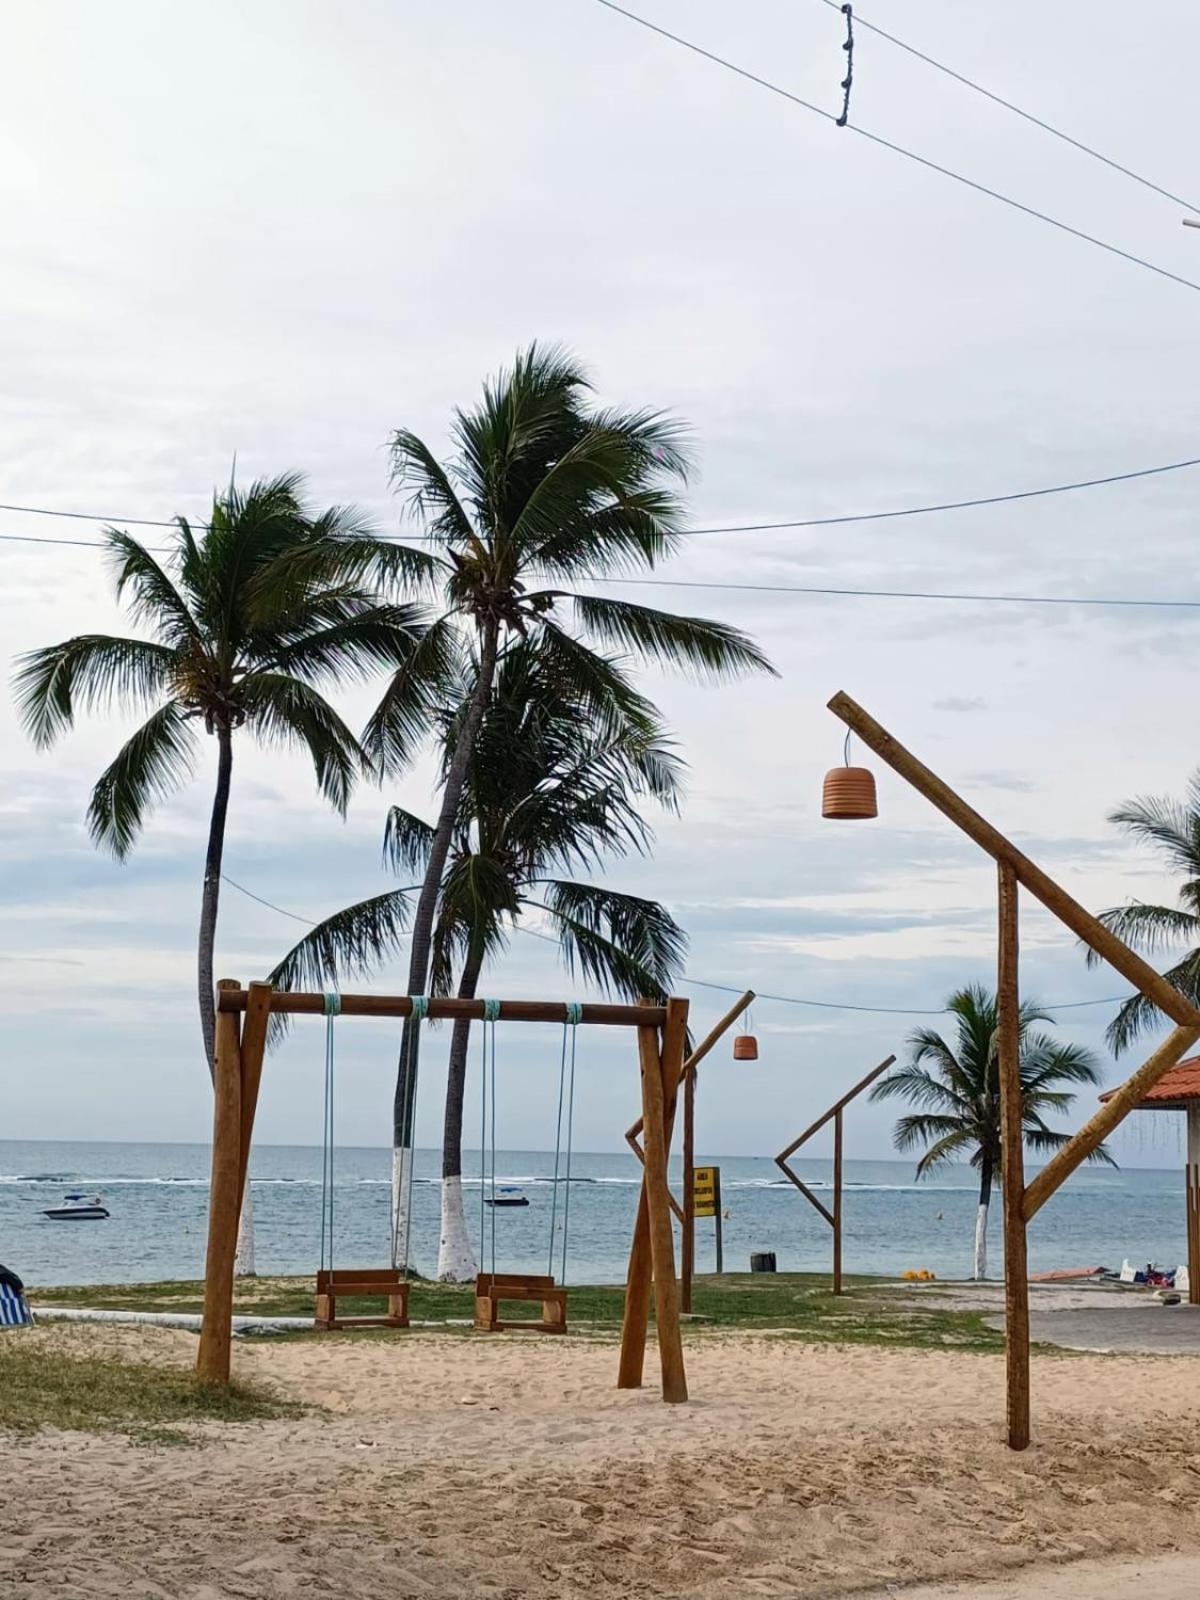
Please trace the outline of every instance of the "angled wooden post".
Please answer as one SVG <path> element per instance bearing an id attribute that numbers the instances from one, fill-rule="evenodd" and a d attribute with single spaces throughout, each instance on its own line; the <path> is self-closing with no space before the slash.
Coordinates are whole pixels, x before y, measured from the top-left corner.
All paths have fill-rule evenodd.
<path id="1" fill-rule="evenodd" d="M 1001 1109 L 1002 1183 L 1004 1246 L 1008 1445 L 1015 1450 L 1024 1450 L 1030 1442 L 1030 1340 L 1026 1227 L 1023 1208 L 1023 1107 L 1020 1074 L 1019 961 L 1018 887 L 1016 877 L 1008 863 L 998 864 L 998 908 L 997 1051 Z"/>
<path id="2" fill-rule="evenodd" d="M 198 1375 L 206 1381 L 223 1384 L 230 1381 L 233 1283 L 240 1201 L 242 1068 L 240 1014 L 219 1009 L 219 992 L 241 988 L 236 980 L 218 981 L 218 1008 L 215 1020 L 215 1053 L 213 1079 L 214 1106 L 204 1307 L 197 1362 Z"/>
<path id="3" fill-rule="evenodd" d="M 683 1205 L 684 1213 L 681 1241 L 681 1304 L 683 1312 L 691 1314 L 695 1253 L 694 1141 L 696 1071 L 685 1072 L 683 1084 L 683 1133 L 682 1154 L 684 1197 Z"/>
<path id="4" fill-rule="evenodd" d="M 1200 1011 L 1177 989 L 1065 891 L 847 695 L 839 691 L 827 707 L 872 750 L 1000 865 L 999 1001 L 1008 1019 L 1003 1028 L 1002 1064 L 1010 1080 L 1016 1073 L 1017 1090 L 1009 1089 L 1005 1157 L 1021 1160 L 1017 977 L 1016 886 L 1020 885 L 1177 1025 L 1168 1036 L 1024 1188 L 1020 1198 L 1021 1237 L 1016 1236 L 1017 1193 L 1010 1172 L 1005 1193 L 1006 1261 L 1006 1312 L 1009 1318 L 1008 1404 L 1010 1445 L 1020 1450 L 1028 1443 L 1028 1360 L 1020 1348 L 1023 1330 L 1027 1350 L 1027 1287 L 1023 1306 L 1009 1261 L 1010 1244 L 1020 1257 L 1017 1271 L 1023 1275 L 1025 1259 L 1023 1227 L 1193 1044 L 1200 1040 Z"/>
<path id="5" fill-rule="evenodd" d="M 645 1174 L 652 1259 L 656 1332 L 660 1355 L 663 1400 L 671 1404 L 687 1401 L 688 1395 L 682 1348 L 668 1175 L 668 1159 L 674 1100 L 683 1068 L 686 1039 L 687 1000 L 668 1000 L 659 1071 L 648 1058 L 642 1077 L 645 1154 Z"/>
<path id="6" fill-rule="evenodd" d="M 833 1239 L 833 1294 L 842 1294 L 842 1211 L 844 1152 L 843 1131 L 843 1115 L 845 1108 L 895 1062 L 895 1056 L 889 1055 L 860 1080 L 773 1159 L 781 1171 L 831 1227 Z M 833 1210 L 828 1209 L 788 1164 L 789 1158 L 832 1119 L 834 1126 L 833 1189 Z"/>

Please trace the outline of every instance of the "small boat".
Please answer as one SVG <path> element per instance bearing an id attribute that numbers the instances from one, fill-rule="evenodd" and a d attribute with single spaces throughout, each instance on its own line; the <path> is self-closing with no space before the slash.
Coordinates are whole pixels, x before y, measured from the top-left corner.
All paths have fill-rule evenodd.
<path id="1" fill-rule="evenodd" d="M 44 1210 L 43 1216 L 53 1220 L 101 1220 L 108 1219 L 110 1215 L 99 1195 L 88 1196 L 81 1193 L 72 1193 L 65 1196 L 63 1205 Z"/>
<path id="2" fill-rule="evenodd" d="M 485 1198 L 485 1204 L 494 1207 L 524 1207 L 530 1204 L 529 1200 L 520 1189 L 513 1187 L 504 1187 L 497 1190 L 494 1195 Z"/>

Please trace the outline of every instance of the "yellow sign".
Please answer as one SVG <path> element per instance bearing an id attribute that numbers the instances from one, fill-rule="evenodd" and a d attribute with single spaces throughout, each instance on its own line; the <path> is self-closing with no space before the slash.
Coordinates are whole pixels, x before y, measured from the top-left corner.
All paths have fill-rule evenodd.
<path id="1" fill-rule="evenodd" d="M 714 1166 L 693 1167 L 693 1208 L 695 1217 L 709 1217 L 717 1215 L 719 1204 L 719 1168 Z"/>

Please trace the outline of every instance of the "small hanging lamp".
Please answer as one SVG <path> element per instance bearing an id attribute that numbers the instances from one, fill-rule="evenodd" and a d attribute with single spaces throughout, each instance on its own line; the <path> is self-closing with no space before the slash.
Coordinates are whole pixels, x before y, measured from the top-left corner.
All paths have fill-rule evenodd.
<path id="1" fill-rule="evenodd" d="M 857 820 L 877 817 L 878 813 L 875 779 L 870 769 L 851 765 L 849 759 L 851 734 L 847 731 L 844 749 L 844 765 L 828 770 L 824 779 L 822 801 L 822 818 L 829 820 Z"/>
<path id="2" fill-rule="evenodd" d="M 733 1059 L 737 1061 L 753 1061 L 758 1059 L 758 1046 L 756 1037 L 752 1030 L 735 1036 L 733 1043 Z M 744 1025 L 748 1031 L 752 1029 L 752 1015 L 748 1006 L 744 1016 Z"/>

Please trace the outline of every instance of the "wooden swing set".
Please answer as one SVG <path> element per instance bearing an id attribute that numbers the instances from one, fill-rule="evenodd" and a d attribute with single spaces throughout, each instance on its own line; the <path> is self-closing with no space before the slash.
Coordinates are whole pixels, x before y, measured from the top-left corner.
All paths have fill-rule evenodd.
<path id="1" fill-rule="evenodd" d="M 1030 1345 L 1026 1232 L 1029 1222 L 1084 1160 L 1145 1098 L 1147 1093 L 1200 1037 L 1200 1011 L 911 753 L 847 694 L 838 692 L 827 706 L 861 741 L 998 863 L 998 915 L 997 1044 L 1001 1106 L 1007 1384 L 1007 1435 L 1010 1448 L 1021 1451 L 1030 1443 Z M 1020 1072 L 1018 887 L 1025 889 L 1085 944 L 1124 977 L 1176 1025 L 1170 1034 L 1026 1185 L 1025 1180 Z M 853 813 L 826 806 L 826 816 L 875 815 L 873 808 Z M 840 773 L 861 772 L 847 766 Z"/>
<path id="2" fill-rule="evenodd" d="M 672 997 L 663 1005 L 568 1004 L 542 1001 L 501 1001 L 432 998 L 420 1001 L 419 1015 L 435 1019 L 615 1026 L 636 1029 L 644 1137 L 644 1168 L 627 1278 L 617 1387 L 634 1389 L 642 1385 L 650 1304 L 653 1293 L 663 1401 L 676 1404 L 687 1400 L 668 1181 L 668 1157 L 678 1093 L 685 1066 L 689 1001 Z M 244 988 L 234 979 L 218 982 L 215 1007 L 214 1111 L 204 1306 L 196 1371 L 206 1381 L 226 1385 L 230 1380 L 235 1253 L 270 1015 L 329 1015 L 327 995 L 278 991 L 261 981 Z M 408 1327 L 408 1280 L 398 1269 L 330 1269 L 318 1281 L 317 1325 L 334 1328 L 371 1323 Z M 543 1323 L 565 1331 L 566 1292 L 549 1277 L 493 1273 L 477 1284 L 477 1319 L 491 1330 L 529 1324 L 500 1322 L 497 1307 L 502 1300 L 542 1300 Z M 340 1015 L 403 1019 L 414 1014 L 412 996 L 344 995 L 337 998 Z M 337 1295 L 373 1295 L 388 1300 L 387 1315 L 372 1319 L 337 1317 Z"/>

